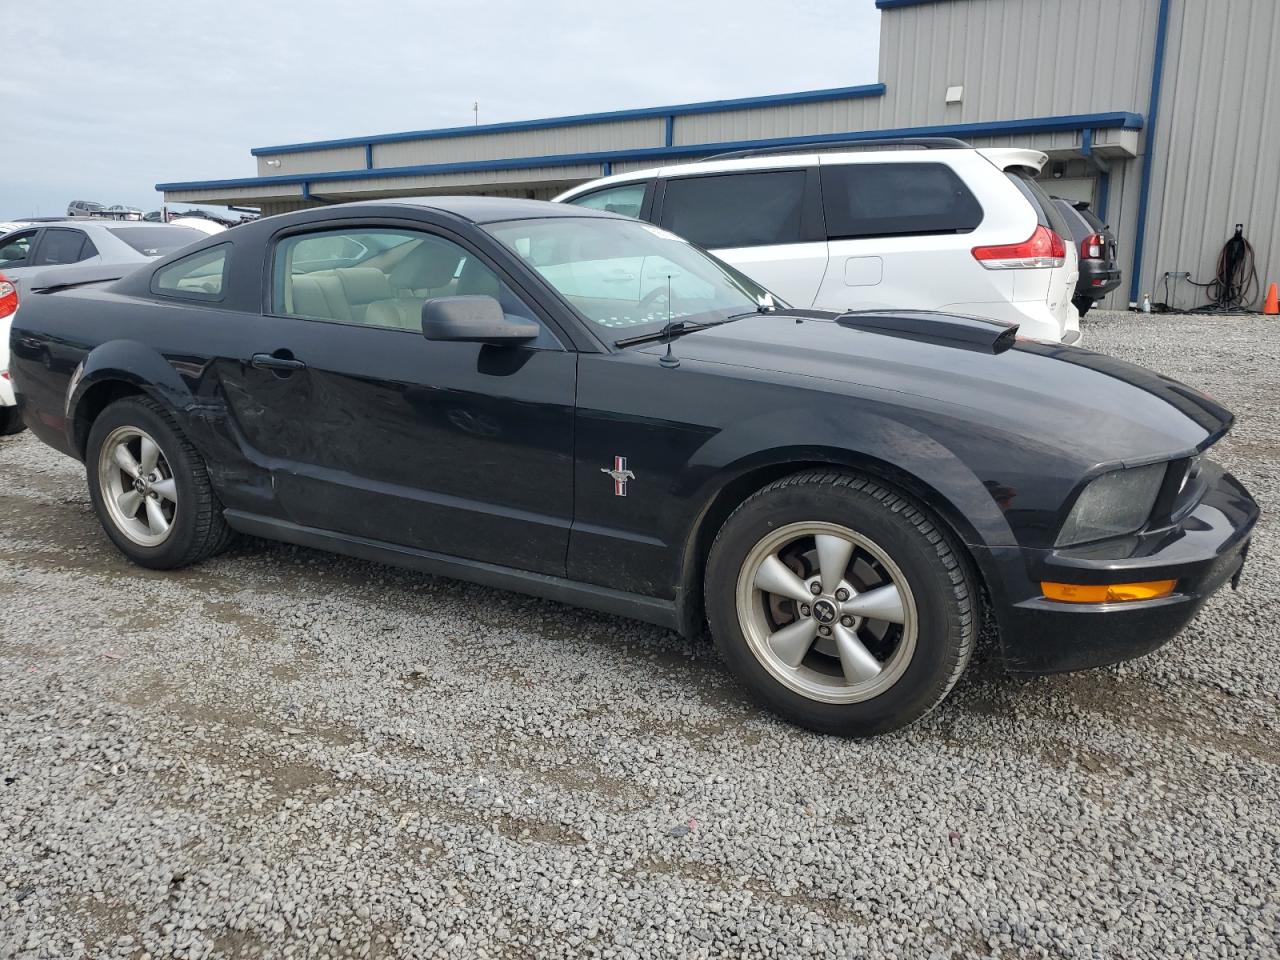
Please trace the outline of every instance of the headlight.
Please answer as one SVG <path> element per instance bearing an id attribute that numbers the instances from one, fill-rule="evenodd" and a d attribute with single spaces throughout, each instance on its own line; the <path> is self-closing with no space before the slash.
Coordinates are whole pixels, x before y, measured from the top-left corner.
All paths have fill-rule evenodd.
<path id="1" fill-rule="evenodd" d="M 1073 545 L 1131 533 L 1140 528 L 1150 516 L 1165 475 L 1167 464 L 1158 463 L 1136 468 L 1118 470 L 1099 476 L 1088 484 L 1075 503 L 1056 540 L 1056 546 Z"/>

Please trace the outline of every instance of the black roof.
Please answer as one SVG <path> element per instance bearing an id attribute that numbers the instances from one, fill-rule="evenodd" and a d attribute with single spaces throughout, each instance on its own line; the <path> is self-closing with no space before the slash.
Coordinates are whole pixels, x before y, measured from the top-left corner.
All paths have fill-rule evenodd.
<path id="1" fill-rule="evenodd" d="M 341 206 L 393 204 L 408 205 L 438 210 L 479 224 L 507 220 L 559 217 L 597 217 L 628 219 L 618 214 L 578 206 L 518 198 L 474 196 L 431 196 L 362 201 Z"/>

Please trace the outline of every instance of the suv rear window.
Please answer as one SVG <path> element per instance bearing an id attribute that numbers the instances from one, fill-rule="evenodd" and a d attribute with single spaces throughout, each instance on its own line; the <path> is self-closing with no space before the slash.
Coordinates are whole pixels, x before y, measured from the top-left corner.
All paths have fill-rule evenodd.
<path id="1" fill-rule="evenodd" d="M 842 239 L 888 236 L 966 233 L 976 228 L 983 220 L 983 211 L 976 198 L 950 167 L 939 163 L 849 163 L 821 166 L 823 202 L 829 239 Z"/>
<path id="2" fill-rule="evenodd" d="M 114 236 L 142 255 L 152 257 L 164 256 L 192 243 L 206 238 L 206 234 L 193 228 L 178 226 L 165 226 L 163 227 L 107 228 Z"/>
<path id="3" fill-rule="evenodd" d="M 1006 174 L 1029 202 L 1035 211 L 1038 223 L 1051 229 L 1063 238 L 1071 238 L 1072 234 L 1066 219 L 1049 197 L 1031 176 L 1013 171 L 1006 171 Z"/>
<path id="4" fill-rule="evenodd" d="M 675 178 L 666 183 L 661 215 L 661 226 L 705 248 L 729 248 L 796 243 L 801 239 L 801 216 L 806 175 L 802 169 Z"/>
<path id="5" fill-rule="evenodd" d="M 1107 229 L 1104 223 L 1088 208 L 1075 208 L 1077 212 L 1090 226 L 1094 232 L 1101 233 Z"/>

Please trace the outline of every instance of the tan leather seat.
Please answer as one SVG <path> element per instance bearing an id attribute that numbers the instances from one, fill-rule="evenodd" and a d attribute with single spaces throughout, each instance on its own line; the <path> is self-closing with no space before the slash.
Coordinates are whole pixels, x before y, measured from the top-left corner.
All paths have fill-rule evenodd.
<path id="1" fill-rule="evenodd" d="M 297 315 L 350 322 L 350 312 L 343 295 L 340 282 L 331 274 L 308 274 L 294 277 L 292 281 L 292 296 L 293 304 L 290 312 Z"/>
<path id="2" fill-rule="evenodd" d="M 365 322 L 371 325 L 421 331 L 421 311 L 424 298 L 397 298 L 377 302 L 368 306 Z"/>
<path id="3" fill-rule="evenodd" d="M 295 275 L 292 279 L 292 313 L 301 316 L 355 323 L 366 323 L 368 306 L 372 303 L 392 299 L 393 292 L 387 275 L 374 267 L 352 267 Z"/>
<path id="4" fill-rule="evenodd" d="M 397 298 L 418 297 L 424 299 L 430 296 L 446 295 L 462 256 L 462 251 L 455 244 L 432 238 L 425 238 L 390 271 L 389 280 Z"/>

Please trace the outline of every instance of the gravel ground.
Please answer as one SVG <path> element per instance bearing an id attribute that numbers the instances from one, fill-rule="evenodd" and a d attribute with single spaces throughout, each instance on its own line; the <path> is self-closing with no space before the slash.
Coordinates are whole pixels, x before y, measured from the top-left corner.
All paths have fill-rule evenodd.
<path id="1" fill-rule="evenodd" d="M 25 436 L 0 441 L 0 675 L 0 957 L 621 957 L 1061 957 L 1082 958 L 1275 957 L 1280 954 L 1280 560 L 1275 519 L 1264 515 L 1240 592 L 1219 594 L 1180 639 L 1145 659 L 1114 668 L 1017 684 L 980 657 L 943 707 L 907 731 L 864 743 L 824 738 L 779 723 L 748 704 L 719 668 L 711 647 L 625 620 L 289 547 L 250 541 L 194 570 L 159 575 L 126 564 L 104 538 L 90 510 L 80 467 Z M 1201 386 L 1236 410 L 1240 422 L 1216 453 L 1266 505 L 1280 497 L 1280 328 L 1274 320 L 1106 315 L 1086 320 L 1087 343 Z"/>

